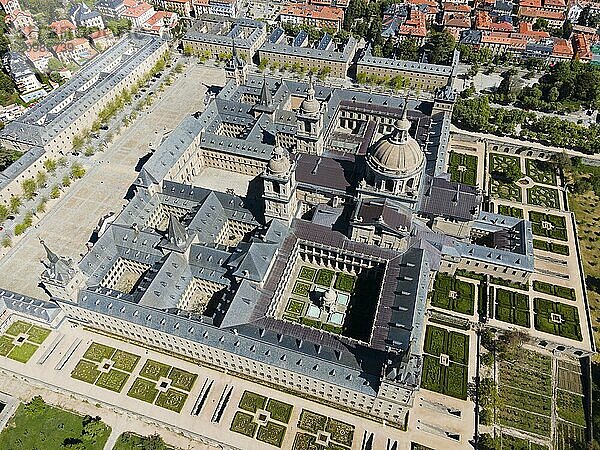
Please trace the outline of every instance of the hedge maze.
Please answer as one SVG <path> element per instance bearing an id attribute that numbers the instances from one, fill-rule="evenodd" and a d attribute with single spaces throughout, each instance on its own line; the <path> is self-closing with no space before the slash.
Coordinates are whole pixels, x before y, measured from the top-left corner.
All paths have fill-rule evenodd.
<path id="1" fill-rule="evenodd" d="M 536 352 L 523 349 L 525 355 L 517 361 L 501 361 L 499 365 L 498 390 L 503 406 L 496 410 L 497 420 L 502 425 L 546 437 L 550 437 L 551 431 L 552 397 L 552 383 L 551 358 Z"/>
<path id="2" fill-rule="evenodd" d="M 463 314 L 470 315 L 474 314 L 475 289 L 475 285 L 450 276 L 439 271 L 434 282 L 434 288 L 431 303 L 432 306 L 454 311 Z"/>
<path id="3" fill-rule="evenodd" d="M 293 408 L 292 405 L 273 399 L 268 398 L 250 391 L 244 391 L 238 405 L 239 410 L 235 414 L 230 427 L 231 431 L 242 434 L 250 438 L 254 438 L 260 441 L 281 448 Z"/>
<path id="4" fill-rule="evenodd" d="M 477 185 L 477 172 L 478 160 L 477 156 L 458 153 L 452 151 L 449 158 L 448 171 L 451 176 L 451 181 L 458 182 L 474 186 Z"/>
<path id="5" fill-rule="evenodd" d="M 535 325 L 535 329 L 548 333 L 579 341 L 583 340 L 582 339 L 577 308 L 573 306 L 540 298 L 534 298 Z"/>
<path id="6" fill-rule="evenodd" d="M 426 329 L 424 348 L 424 361 L 422 379 L 422 387 L 429 390 L 465 400 L 467 396 L 468 363 L 469 353 L 469 339 L 468 335 L 434 326 L 428 325 Z"/>
<path id="7" fill-rule="evenodd" d="M 12 323 L 0 338 L 0 356 L 4 356 L 16 361 L 23 363 L 27 363 L 40 346 L 46 339 L 51 332 L 49 329 L 35 325 L 24 321 L 19 320 Z"/>
<path id="8" fill-rule="evenodd" d="M 496 288 L 495 291 L 495 300 L 494 317 L 498 320 L 529 328 L 530 326 L 530 317 L 529 296 L 523 293 Z"/>
<path id="9" fill-rule="evenodd" d="M 566 227 L 566 220 L 564 217 L 550 214 L 547 214 L 535 211 L 529 211 L 529 219 L 532 224 L 532 231 L 534 235 L 541 236 L 563 241 L 568 241 L 568 235 Z"/>

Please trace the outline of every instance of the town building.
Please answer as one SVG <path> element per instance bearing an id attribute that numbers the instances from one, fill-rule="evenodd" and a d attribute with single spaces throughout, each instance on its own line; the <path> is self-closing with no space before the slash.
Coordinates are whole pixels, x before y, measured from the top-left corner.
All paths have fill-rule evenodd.
<path id="1" fill-rule="evenodd" d="M 42 85 L 34 73 L 27 64 L 25 59 L 21 54 L 10 51 L 3 55 L 3 65 L 4 69 L 14 82 L 23 101 L 28 102 L 44 97 L 47 94 Z"/>
<path id="2" fill-rule="evenodd" d="M 69 10 L 69 15 L 72 21 L 79 27 L 84 27 L 93 28 L 104 29 L 104 22 L 100 13 L 97 11 L 91 9 L 84 3 L 74 3 Z"/>
<path id="3" fill-rule="evenodd" d="M 91 47 L 89 41 L 85 38 L 75 38 L 59 44 L 53 47 L 54 52 L 59 60 L 63 63 L 66 64 L 74 62 L 80 64 L 84 63 L 91 59 L 97 55 L 97 51 Z"/>
<path id="4" fill-rule="evenodd" d="M 144 1 L 132 0 L 126 0 L 125 2 L 126 10 L 122 13 L 122 17 L 127 19 L 131 22 L 133 30 L 140 30 L 143 26 L 156 12 L 153 6 Z"/>
<path id="5" fill-rule="evenodd" d="M 38 49 L 30 49 L 25 52 L 25 56 L 38 71 L 43 73 L 48 71 L 48 62 L 53 58 L 53 54 L 46 49 L 42 47 Z"/>
<path id="6" fill-rule="evenodd" d="M 344 17 L 344 11 L 340 8 L 329 6 L 320 6 L 312 4 L 300 4 L 290 3 L 282 8 L 279 18 L 282 23 L 288 23 L 294 25 L 304 25 L 313 26 L 319 28 L 326 28 L 337 32 L 342 29 Z"/>
<path id="7" fill-rule="evenodd" d="M 97 50 L 101 52 L 105 50 L 116 42 L 116 38 L 110 29 L 102 29 L 104 30 L 99 30 L 90 34 L 89 38 L 92 44 Z"/>
<path id="8" fill-rule="evenodd" d="M 5 14 L 9 15 L 16 11 L 21 10 L 22 10 L 21 6 L 18 0 L 0 0 L 0 6 L 4 12 Z"/>
<path id="9" fill-rule="evenodd" d="M 238 2 L 237 0 L 193 0 L 193 7 L 195 16 L 198 17 L 205 14 L 225 16 L 233 18 L 237 17 L 239 15 Z"/>
<path id="10" fill-rule="evenodd" d="M 120 18 L 125 11 L 126 7 L 123 0 L 96 0 L 95 6 L 101 14 L 105 16 L 110 19 L 116 19 Z"/>

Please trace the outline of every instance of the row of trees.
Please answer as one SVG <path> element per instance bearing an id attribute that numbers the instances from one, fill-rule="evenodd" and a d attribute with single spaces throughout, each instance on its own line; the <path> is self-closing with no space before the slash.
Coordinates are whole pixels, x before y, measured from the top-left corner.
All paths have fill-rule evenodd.
<path id="1" fill-rule="evenodd" d="M 587 153 L 600 153 L 600 125 L 592 125 L 588 127 L 555 117 L 539 117 L 534 113 L 516 109 L 495 108 L 491 107 L 487 96 L 478 96 L 471 98 L 459 98 L 455 106 L 452 119 L 455 125 L 468 130 L 503 135 L 508 135 L 538 141 L 549 145 L 577 150 Z"/>

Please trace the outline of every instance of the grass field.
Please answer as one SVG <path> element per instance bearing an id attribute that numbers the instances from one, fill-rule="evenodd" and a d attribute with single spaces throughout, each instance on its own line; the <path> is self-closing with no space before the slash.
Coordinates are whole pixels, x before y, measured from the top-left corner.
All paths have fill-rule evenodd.
<path id="1" fill-rule="evenodd" d="M 102 450 L 110 434 L 110 428 L 101 422 L 96 427 L 94 424 L 94 435 L 90 434 L 92 425 L 86 425 L 85 418 L 67 411 L 49 406 L 41 402 L 36 402 L 29 405 L 21 404 L 9 422 L 7 427 L 0 434 L 0 448 L 8 450 L 20 450 L 45 449 L 50 450 L 66 448 L 81 448 L 87 450 Z M 81 447 L 66 447 L 62 445 L 66 442 L 70 442 L 74 445 L 80 443 Z M 88 430 L 84 434 L 84 429 Z"/>

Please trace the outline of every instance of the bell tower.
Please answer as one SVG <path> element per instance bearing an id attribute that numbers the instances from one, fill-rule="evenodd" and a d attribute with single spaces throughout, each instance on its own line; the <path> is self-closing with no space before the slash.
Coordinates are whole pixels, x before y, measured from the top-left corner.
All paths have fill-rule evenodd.
<path id="1" fill-rule="evenodd" d="M 296 167 L 295 162 L 290 161 L 288 152 L 278 145 L 273 150 L 272 156 L 265 170 L 262 175 L 264 191 L 265 211 L 265 217 L 266 223 L 272 219 L 279 219 L 289 224 L 294 217 L 297 210 L 298 202 L 296 194 L 297 186 L 295 175 L 295 171 Z"/>

